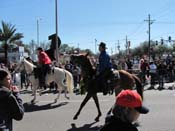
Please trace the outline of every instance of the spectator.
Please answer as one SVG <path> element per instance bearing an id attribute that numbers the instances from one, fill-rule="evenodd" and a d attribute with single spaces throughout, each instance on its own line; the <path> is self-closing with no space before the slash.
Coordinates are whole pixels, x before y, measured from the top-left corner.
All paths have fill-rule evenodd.
<path id="1" fill-rule="evenodd" d="M 148 71 L 149 73 L 149 65 L 146 59 L 141 59 L 140 62 L 140 69 L 141 73 L 140 71 L 140 77 L 143 84 L 147 83 L 146 82 L 146 77 L 150 76 L 149 75 Z"/>
<path id="2" fill-rule="evenodd" d="M 159 85 L 158 89 L 160 90 L 164 89 L 164 80 L 166 72 L 166 65 L 163 60 L 160 60 L 159 64 L 158 64 L 157 68 L 159 79 Z"/>
<path id="3" fill-rule="evenodd" d="M 23 118 L 24 112 L 24 108 L 22 102 L 22 100 L 19 95 L 19 90 L 16 86 L 12 86 L 11 83 L 11 78 L 10 73 L 4 70 L 0 70 L 0 105 L 1 103 L 0 110 L 0 131 L 12 131 L 12 121 L 13 119 L 17 120 L 21 120 Z"/>
<path id="4" fill-rule="evenodd" d="M 28 85 L 27 84 L 26 73 L 25 69 L 20 72 L 21 84 L 21 89 L 23 89 L 23 83 L 25 86 L 26 89 Z"/>
<path id="5" fill-rule="evenodd" d="M 131 73 L 132 73 L 132 67 L 133 65 L 130 59 L 129 58 L 126 60 L 127 68 L 128 72 Z"/>
<path id="6" fill-rule="evenodd" d="M 166 65 L 169 65 L 171 62 L 171 57 L 169 53 L 166 58 Z"/>
<path id="7" fill-rule="evenodd" d="M 100 130 L 101 131 L 138 131 L 137 127 L 134 124 L 134 122 L 136 122 L 140 114 L 140 113 L 145 114 L 149 112 L 149 110 L 145 107 L 142 104 L 142 99 L 140 95 L 136 92 L 131 90 L 124 90 L 120 92 L 116 98 L 116 102 L 115 103 L 112 112 L 114 114 L 106 119 L 106 123 L 105 124 Z"/>
<path id="8" fill-rule="evenodd" d="M 66 63 L 64 67 L 65 69 L 71 73 L 72 73 L 73 69 L 73 65 L 68 61 L 66 61 Z"/>
<path id="9" fill-rule="evenodd" d="M 151 83 L 150 81 L 151 87 L 148 89 L 154 89 L 155 82 L 157 71 L 157 66 L 154 61 L 151 61 L 149 66 L 150 70 L 149 72 L 151 77 Z"/>

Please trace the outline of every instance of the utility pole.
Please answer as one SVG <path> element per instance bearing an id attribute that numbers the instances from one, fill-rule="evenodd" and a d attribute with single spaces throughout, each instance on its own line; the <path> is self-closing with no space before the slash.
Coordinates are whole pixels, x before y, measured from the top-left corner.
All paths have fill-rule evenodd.
<path id="1" fill-rule="evenodd" d="M 127 39 L 127 34 L 126 37 L 126 42 L 125 47 L 127 51 L 127 44 L 128 40 Z"/>
<path id="2" fill-rule="evenodd" d="M 97 39 L 95 39 L 95 55 L 97 52 L 97 48 L 96 50 L 97 43 Z"/>
<path id="3" fill-rule="evenodd" d="M 151 20 L 150 15 L 149 13 L 148 18 L 148 20 L 143 20 L 147 22 L 148 22 L 148 53 L 149 61 L 150 63 L 150 58 L 151 54 L 150 52 L 150 48 L 151 42 L 150 44 L 151 38 L 151 23 L 152 25 L 155 20 Z"/>
<path id="4" fill-rule="evenodd" d="M 117 43 L 115 43 L 115 54 L 117 54 Z"/>
<path id="5" fill-rule="evenodd" d="M 40 48 L 40 46 L 39 33 L 39 22 L 41 19 L 42 18 L 38 18 L 37 21 L 37 43 Z"/>
<path id="6" fill-rule="evenodd" d="M 118 39 L 118 46 L 117 46 L 119 54 L 120 54 L 120 44 Z"/>
<path id="7" fill-rule="evenodd" d="M 39 20 L 37 18 L 37 42 L 38 46 L 40 46 L 39 43 Z"/>
<path id="8" fill-rule="evenodd" d="M 58 52 L 58 37 L 57 39 L 58 33 L 58 23 L 57 10 L 57 0 L 55 0 L 55 23 L 56 29 L 56 33 L 55 38 L 56 36 L 55 40 L 56 38 L 56 59 L 57 65 L 59 65 L 58 56 L 59 55 Z"/>
<path id="9" fill-rule="evenodd" d="M 128 54 L 128 39 L 126 34 L 126 46 L 125 44 L 126 50 L 126 57 Z"/>

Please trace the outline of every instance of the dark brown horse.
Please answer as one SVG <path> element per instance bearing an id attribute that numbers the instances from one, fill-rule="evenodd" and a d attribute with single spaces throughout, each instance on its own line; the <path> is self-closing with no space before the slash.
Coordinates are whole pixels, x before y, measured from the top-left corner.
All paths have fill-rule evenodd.
<path id="1" fill-rule="evenodd" d="M 72 55 L 70 59 L 70 61 L 74 64 L 78 64 L 81 66 L 82 74 L 82 78 L 85 86 L 86 84 L 87 88 L 87 92 L 86 96 L 80 106 L 77 112 L 73 118 L 75 120 L 77 119 L 82 109 L 91 97 L 93 98 L 97 108 L 98 112 L 98 114 L 96 118 L 95 117 L 95 121 L 99 121 L 99 119 L 102 114 L 100 108 L 98 99 L 97 94 L 99 90 L 99 84 L 96 79 L 96 69 L 92 66 L 91 62 L 88 57 L 88 53 L 85 55 Z M 139 78 L 136 76 L 127 72 L 128 71 L 122 70 L 114 70 L 113 72 L 115 79 L 113 78 L 111 78 L 112 83 L 112 87 L 115 91 L 116 96 L 122 89 L 134 89 L 134 88 L 136 84 L 136 88 L 137 92 L 142 96 L 143 99 L 143 90 L 142 85 Z"/>

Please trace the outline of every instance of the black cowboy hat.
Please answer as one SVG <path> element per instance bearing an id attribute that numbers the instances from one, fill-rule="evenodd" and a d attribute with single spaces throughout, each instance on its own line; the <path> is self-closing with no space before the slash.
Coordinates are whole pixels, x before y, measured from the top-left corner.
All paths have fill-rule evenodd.
<path id="1" fill-rule="evenodd" d="M 106 44 L 103 42 L 102 42 L 98 45 L 101 47 L 105 49 L 107 49 Z"/>

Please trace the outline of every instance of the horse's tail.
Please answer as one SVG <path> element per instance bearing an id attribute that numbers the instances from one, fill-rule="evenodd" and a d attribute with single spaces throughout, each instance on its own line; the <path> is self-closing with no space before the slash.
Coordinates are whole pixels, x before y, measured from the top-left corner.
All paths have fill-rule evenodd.
<path id="1" fill-rule="evenodd" d="M 135 79 L 136 89 L 138 93 L 139 93 L 143 100 L 143 87 L 140 79 L 135 75 L 133 75 L 134 81 Z"/>
<path id="2" fill-rule="evenodd" d="M 73 77 L 71 73 L 69 71 L 65 70 L 64 70 L 66 74 L 66 79 L 67 91 L 70 93 L 74 92 L 73 91 L 74 86 L 73 81 Z"/>

